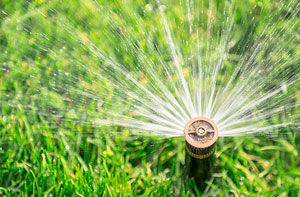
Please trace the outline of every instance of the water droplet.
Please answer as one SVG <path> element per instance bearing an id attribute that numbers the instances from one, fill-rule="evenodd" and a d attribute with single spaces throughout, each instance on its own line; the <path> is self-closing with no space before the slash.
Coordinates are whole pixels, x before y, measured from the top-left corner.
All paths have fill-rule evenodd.
<path id="1" fill-rule="evenodd" d="M 286 94 L 287 92 L 287 85 L 286 84 L 282 84 L 282 88 L 281 86 L 282 91 Z"/>
<path id="2" fill-rule="evenodd" d="M 151 10 L 152 12 L 153 8 L 151 4 L 147 4 L 145 7 L 146 10 L 150 12 Z"/>
<path id="3" fill-rule="evenodd" d="M 164 11 L 166 7 L 165 5 L 160 5 L 159 8 L 160 11 Z"/>

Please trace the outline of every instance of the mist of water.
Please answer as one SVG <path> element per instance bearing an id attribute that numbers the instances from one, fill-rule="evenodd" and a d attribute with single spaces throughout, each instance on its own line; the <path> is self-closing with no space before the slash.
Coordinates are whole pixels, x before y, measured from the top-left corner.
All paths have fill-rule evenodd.
<path id="1" fill-rule="evenodd" d="M 76 23 L 67 17 L 61 9 L 51 8 L 53 15 L 45 14 L 42 9 L 34 15 L 44 21 L 56 21 L 58 29 L 65 36 L 55 37 L 55 30 L 42 30 L 35 32 L 31 24 L 27 25 L 26 17 L 36 17 L 26 15 L 15 18 L 7 15 L 2 23 L 8 27 L 20 26 L 25 28 L 21 32 L 30 34 L 33 38 L 27 42 L 30 54 L 24 54 L 26 70 L 33 70 L 26 82 L 37 81 L 36 94 L 29 96 L 36 104 L 19 106 L 19 99 L 11 101 L 12 93 L 2 93 L 2 104 L 23 109 L 25 113 L 35 110 L 42 117 L 53 117 L 60 122 L 76 122 L 98 128 L 108 125 L 116 125 L 127 128 L 137 134 L 171 136 L 182 136 L 185 124 L 193 117 L 202 116 L 210 118 L 219 126 L 219 136 L 230 136 L 251 133 L 270 133 L 286 128 L 299 129 L 300 81 L 299 51 L 300 47 L 300 25 L 299 14 L 300 4 L 296 1 L 284 2 L 278 1 L 272 13 L 260 2 L 244 12 L 233 2 L 202 2 L 187 0 L 174 5 L 164 1 L 158 1 L 146 4 L 139 2 L 137 6 L 143 14 L 129 10 L 130 5 L 110 10 L 106 6 L 93 1 L 81 5 L 82 12 L 92 16 L 102 14 L 96 25 L 84 20 L 84 14 L 81 22 L 88 30 L 77 28 Z M 48 58 L 52 58 L 56 66 L 43 64 L 43 58 L 39 59 L 30 57 L 32 53 L 44 54 Z M 41 110 L 36 102 L 43 97 L 51 107 Z M 2 71 L 9 73 L 13 67 L 3 62 Z M 46 121 L 46 125 L 39 128 L 55 128 L 60 126 Z M 42 71 L 48 78 L 46 82 L 39 76 Z M 0 56 L 8 57 L 5 52 Z M 17 91 L 13 96 L 18 97 Z M 287 23 L 282 23 L 283 18 Z M 31 10 L 39 10 L 35 7 Z M 80 49 L 76 51 L 71 48 Z"/>

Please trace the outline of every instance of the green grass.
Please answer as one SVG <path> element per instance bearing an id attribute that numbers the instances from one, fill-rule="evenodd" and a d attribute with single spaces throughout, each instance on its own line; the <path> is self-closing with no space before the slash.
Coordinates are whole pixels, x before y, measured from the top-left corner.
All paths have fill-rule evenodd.
<path id="1" fill-rule="evenodd" d="M 166 139 L 158 137 L 140 136 L 132 136 L 127 129 L 115 126 L 99 127 L 86 122 L 96 114 L 103 118 L 107 115 L 99 113 L 99 109 L 114 107 L 128 113 L 130 108 L 120 103 L 109 92 L 114 89 L 95 77 L 91 71 L 101 72 L 98 67 L 106 65 L 80 44 L 91 40 L 95 45 L 131 70 L 138 71 L 137 60 L 126 51 L 127 38 L 133 40 L 138 39 L 144 45 L 142 49 L 154 63 L 158 61 L 146 43 L 155 42 L 159 45 L 162 54 L 167 53 L 167 45 L 162 35 L 163 31 L 158 12 L 142 12 L 141 8 L 145 7 L 146 3 L 139 1 L 102 1 L 98 4 L 94 1 L 18 1 L 2 0 L 0 4 L 0 94 L 1 98 L 0 109 L 0 196 L 132 196 L 136 195 L 153 196 L 192 196 L 192 189 L 197 190 L 193 182 L 184 178 L 185 143 L 183 138 L 174 138 Z M 216 161 L 213 179 L 209 181 L 206 195 L 283 196 L 298 196 L 300 192 L 300 153 L 299 136 L 293 128 L 285 128 L 278 136 L 273 138 L 248 136 L 222 138 L 217 141 Z M 235 23 L 237 27 L 232 34 L 237 48 L 245 43 L 246 38 L 260 34 L 269 14 L 280 17 L 282 13 L 275 12 L 277 4 L 270 1 L 264 1 L 264 10 L 257 19 L 255 30 L 250 34 L 239 29 L 251 29 L 251 25 L 244 22 L 250 17 L 249 11 L 260 13 L 260 2 L 256 1 L 236 2 L 237 12 Z M 180 30 L 178 22 L 185 14 L 176 1 L 170 1 L 166 15 L 175 34 L 175 40 L 178 44 L 189 35 Z M 73 90 L 88 90 L 99 93 L 98 97 L 113 105 L 105 106 L 88 97 L 82 97 Z M 284 29 L 295 21 L 284 17 L 277 27 L 297 38 L 299 34 L 295 28 L 289 33 Z M 299 54 L 283 54 L 283 62 L 288 58 L 298 60 Z M 300 103 L 300 88 L 293 96 L 295 102 Z M 134 13 L 144 21 L 136 23 Z M 285 48 L 293 47 L 285 43 L 279 43 Z M 183 53 L 187 52 L 188 48 L 181 44 Z M 137 29 L 149 32 L 146 37 Z M 126 35 L 122 37 L 122 29 L 126 27 Z M 298 114 L 300 109 L 296 108 L 291 113 Z M 83 69 L 82 64 L 87 65 L 89 69 Z M 235 66 L 229 61 L 228 68 Z M 105 9 L 100 9 L 99 4 L 103 4 Z M 113 15 L 110 11 L 123 15 Z M 276 117 L 270 121 L 279 121 Z M 274 85 L 281 82 L 274 80 Z M 114 18 L 109 20 L 107 16 Z"/>

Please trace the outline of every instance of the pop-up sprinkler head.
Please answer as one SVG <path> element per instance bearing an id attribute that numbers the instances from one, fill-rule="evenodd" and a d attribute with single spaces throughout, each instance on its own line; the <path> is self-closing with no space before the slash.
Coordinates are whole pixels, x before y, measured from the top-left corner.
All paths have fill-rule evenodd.
<path id="1" fill-rule="evenodd" d="M 184 129 L 186 144 L 187 144 L 186 148 L 188 153 L 193 157 L 200 159 L 208 157 L 214 152 L 214 145 L 218 137 L 218 129 L 216 125 L 213 121 L 208 118 L 202 117 L 197 117 L 192 119 L 186 124 L 186 125 Z"/>
<path id="2" fill-rule="evenodd" d="M 190 120 L 185 126 L 184 131 L 186 143 L 186 165 L 188 176 L 194 179 L 199 189 L 202 190 L 206 187 L 205 181 L 209 180 L 210 178 L 213 167 L 214 159 L 213 155 L 214 151 L 214 145 L 218 137 L 218 129 L 215 123 L 211 119 L 204 117 L 197 117 Z"/>

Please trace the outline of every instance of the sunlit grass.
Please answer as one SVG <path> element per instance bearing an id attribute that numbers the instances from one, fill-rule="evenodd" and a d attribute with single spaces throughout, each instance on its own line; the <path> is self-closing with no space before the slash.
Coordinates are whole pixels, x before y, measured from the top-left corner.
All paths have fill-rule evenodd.
<path id="1" fill-rule="evenodd" d="M 166 138 L 143 136 L 133 136 L 124 128 L 113 126 L 101 127 L 87 124 L 86 120 L 101 107 L 99 103 L 95 103 L 87 98 L 79 98 L 67 91 L 71 87 L 80 90 L 91 89 L 100 93 L 112 87 L 99 86 L 91 75 L 78 64 L 78 59 L 91 67 L 97 67 L 95 57 L 77 46 L 77 40 L 65 34 L 66 27 L 60 25 L 66 22 L 79 33 L 79 37 L 84 40 L 89 39 L 110 55 L 114 56 L 117 48 L 124 55 L 115 57 L 120 62 L 134 67 L 135 60 L 126 54 L 126 48 L 122 40 L 107 41 L 101 29 L 106 28 L 103 13 L 96 9 L 92 1 L 81 2 L 75 1 L 66 1 L 62 3 L 55 1 L 34 1 L 30 4 L 26 1 L 2 1 L 0 5 L 0 97 L 0 195 L 9 196 L 19 195 L 54 196 L 70 196 L 74 195 L 91 196 L 117 196 L 121 195 L 128 196 L 140 195 L 149 196 L 187 196 L 195 192 L 199 194 L 192 181 L 185 180 L 184 173 L 184 138 Z M 208 182 L 207 195 L 236 195 L 255 196 L 259 195 L 276 196 L 297 196 L 300 192 L 300 155 L 299 137 L 292 128 L 286 128 L 277 135 L 270 138 L 249 136 L 221 138 L 217 145 L 215 170 L 213 178 Z M 247 19 L 247 6 L 253 6 L 256 2 L 239 2 L 237 10 L 237 24 L 240 24 L 241 29 L 246 28 L 241 21 Z M 139 7 L 146 3 L 133 1 L 123 8 L 124 13 L 139 13 Z M 104 2 L 108 9 L 116 9 L 122 7 L 122 2 Z M 145 13 L 144 22 L 152 17 L 157 21 L 157 16 Z M 264 1 L 267 10 L 272 8 L 270 1 Z M 145 23 L 143 28 L 153 30 L 150 23 Z M 115 104 L 121 110 L 129 110 L 126 106 Z M 300 103 L 299 89 L 294 101 Z M 263 25 L 265 16 L 263 12 L 259 21 Z M 67 71 L 70 75 L 66 77 L 60 70 Z M 158 34 L 157 41 L 165 42 Z M 299 113 L 298 107 L 292 113 Z M 115 21 L 123 22 L 116 16 Z M 136 24 L 132 21 L 133 31 Z M 288 24 L 292 21 L 282 21 Z M 66 96 L 72 99 L 65 100 Z M 109 101 L 114 99 L 108 96 Z M 175 19 L 172 24 L 177 24 Z M 49 16 L 43 18 L 43 14 Z M 238 30 L 236 34 L 242 34 Z M 278 121 L 276 117 L 273 121 Z"/>

